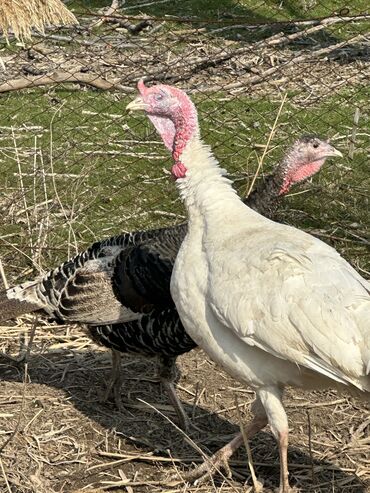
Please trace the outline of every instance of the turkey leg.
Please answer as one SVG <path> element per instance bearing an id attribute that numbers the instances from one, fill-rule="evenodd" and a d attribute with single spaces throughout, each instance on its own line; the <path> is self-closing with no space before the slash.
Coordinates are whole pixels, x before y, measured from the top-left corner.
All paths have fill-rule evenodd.
<path id="1" fill-rule="evenodd" d="M 159 378 L 161 383 L 163 387 L 166 391 L 168 395 L 176 413 L 178 417 L 181 429 L 187 432 L 191 425 L 190 421 L 177 394 L 175 389 L 174 382 L 176 374 L 176 368 L 175 366 L 176 358 L 172 357 L 161 356 L 159 359 Z"/>
<path id="2" fill-rule="evenodd" d="M 200 465 L 183 476 L 186 481 L 191 483 L 196 480 L 200 481 L 215 474 L 219 469 L 224 469 L 229 477 L 232 475 L 228 464 L 228 460 L 237 449 L 244 443 L 243 435 L 240 431 L 229 443 L 220 449 L 214 454 Z M 252 437 L 267 425 L 267 417 L 257 400 L 254 404 L 253 407 L 262 413 L 256 414 L 251 422 L 247 426 L 244 431 L 246 436 L 248 439 Z"/>

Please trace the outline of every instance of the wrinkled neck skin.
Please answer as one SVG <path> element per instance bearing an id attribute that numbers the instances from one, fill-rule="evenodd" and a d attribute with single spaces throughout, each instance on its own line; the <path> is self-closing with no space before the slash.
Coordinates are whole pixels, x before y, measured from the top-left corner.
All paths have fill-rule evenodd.
<path id="1" fill-rule="evenodd" d="M 280 187 L 279 196 L 287 194 L 292 186 L 296 183 L 302 182 L 306 180 L 318 172 L 324 163 L 326 159 L 318 159 L 317 161 L 307 162 L 299 162 L 295 156 L 293 152 L 291 155 L 286 158 L 281 165 L 279 174 L 282 178 L 281 189 Z"/>
<path id="2" fill-rule="evenodd" d="M 268 178 L 270 182 L 274 184 L 274 188 L 273 192 L 276 199 L 285 195 L 288 193 L 292 185 L 293 185 L 291 177 L 291 171 L 294 161 L 292 156 L 288 155 L 283 160 L 277 168 L 275 172 L 271 174 Z"/>

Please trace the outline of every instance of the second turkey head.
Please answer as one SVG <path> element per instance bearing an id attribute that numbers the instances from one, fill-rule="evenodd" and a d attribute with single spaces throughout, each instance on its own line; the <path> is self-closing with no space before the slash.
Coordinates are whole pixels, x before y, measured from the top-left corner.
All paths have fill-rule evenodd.
<path id="1" fill-rule="evenodd" d="M 287 193 L 291 186 L 309 178 L 319 171 L 328 157 L 342 157 L 342 153 L 336 149 L 326 141 L 314 135 L 309 135 L 302 137 L 295 142 L 280 167 L 280 172 L 282 176 L 282 187 L 280 191 L 280 195 Z"/>

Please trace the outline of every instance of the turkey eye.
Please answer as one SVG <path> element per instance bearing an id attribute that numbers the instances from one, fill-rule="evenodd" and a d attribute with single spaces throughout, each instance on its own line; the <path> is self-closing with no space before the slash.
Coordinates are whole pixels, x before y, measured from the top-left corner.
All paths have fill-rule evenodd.
<path id="1" fill-rule="evenodd" d="M 319 143 L 315 142 L 314 141 L 313 146 L 314 148 L 318 148 L 319 147 Z"/>
<path id="2" fill-rule="evenodd" d="M 161 101 L 163 99 L 164 95 L 160 93 L 159 93 L 155 95 L 155 100 L 157 101 Z"/>

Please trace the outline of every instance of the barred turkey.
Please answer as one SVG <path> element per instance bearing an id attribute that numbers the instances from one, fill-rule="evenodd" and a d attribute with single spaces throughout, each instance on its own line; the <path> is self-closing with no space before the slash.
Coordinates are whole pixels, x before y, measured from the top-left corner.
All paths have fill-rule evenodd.
<path id="1" fill-rule="evenodd" d="M 26 313 L 38 311 L 53 319 L 65 323 L 85 324 L 94 340 L 112 350 L 113 364 L 112 376 L 106 395 L 113 389 L 116 404 L 120 407 L 121 375 L 119 369 L 121 353 L 136 353 L 146 356 L 157 356 L 159 360 L 159 378 L 167 392 L 178 415 L 181 426 L 187 428 L 188 419 L 174 388 L 175 362 L 178 356 L 197 346 L 184 329 L 178 315 L 170 293 L 170 280 L 176 256 L 187 231 L 187 223 L 171 227 L 127 233 L 97 242 L 83 252 L 41 277 L 8 289 L 0 294 L 0 321 L 11 319 Z M 244 202 L 269 218 L 274 217 L 280 197 L 286 194 L 291 186 L 313 175 L 321 168 L 326 158 L 341 155 L 329 143 L 314 136 L 305 136 L 296 141 L 272 175 L 267 177 Z"/>

